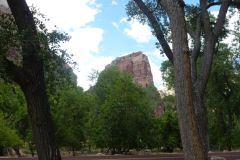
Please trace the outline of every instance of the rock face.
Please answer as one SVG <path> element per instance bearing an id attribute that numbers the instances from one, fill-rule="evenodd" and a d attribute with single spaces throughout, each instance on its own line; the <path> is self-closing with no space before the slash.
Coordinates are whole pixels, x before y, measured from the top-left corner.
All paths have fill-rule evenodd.
<path id="1" fill-rule="evenodd" d="M 116 58 L 110 65 L 111 66 L 116 66 L 119 70 L 127 73 L 132 76 L 134 81 L 140 85 L 144 87 L 146 87 L 152 85 L 153 85 L 153 78 L 150 65 L 148 59 L 148 57 L 141 52 L 136 52 L 125 56 Z"/>
<path id="2" fill-rule="evenodd" d="M 10 7 L 9 9 L 8 4 L 6 0 L 0 0 L 0 13 L 11 13 L 10 11 Z"/>

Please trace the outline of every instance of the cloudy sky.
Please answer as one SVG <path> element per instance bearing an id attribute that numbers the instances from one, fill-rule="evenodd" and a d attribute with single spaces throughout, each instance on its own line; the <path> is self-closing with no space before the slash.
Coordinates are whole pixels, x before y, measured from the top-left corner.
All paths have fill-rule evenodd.
<path id="1" fill-rule="evenodd" d="M 85 89 L 88 89 L 91 83 L 88 79 L 88 75 L 94 70 L 98 70 L 100 71 L 115 58 L 120 56 L 132 53 L 132 52 L 141 51 L 148 56 L 153 74 L 155 86 L 160 89 L 162 86 L 161 72 L 159 70 L 161 63 L 165 58 L 159 54 L 159 52 L 155 47 L 156 39 L 152 36 L 150 28 L 146 25 L 142 25 L 137 20 L 127 21 L 125 6 L 128 0 L 70 0 L 66 2 L 65 0 L 27 0 L 28 5 L 33 5 L 39 8 L 41 12 L 47 16 L 50 20 L 48 23 L 48 27 L 53 29 L 55 24 L 58 28 L 58 29 L 66 32 L 71 36 L 71 40 L 66 44 L 63 47 L 67 49 L 69 53 L 74 55 L 74 59 L 78 64 L 79 69 L 75 71 L 78 77 L 78 84 Z"/>
<path id="2" fill-rule="evenodd" d="M 40 12 L 46 15 L 51 20 L 46 24 L 51 30 L 56 25 L 59 30 L 66 32 L 71 36 L 71 40 L 66 45 L 65 43 L 62 47 L 67 49 L 69 53 L 74 55 L 74 59 L 78 64 L 79 69 L 75 71 L 78 77 L 78 85 L 84 88 L 86 91 L 92 83 L 88 79 L 88 75 L 94 70 L 100 71 L 115 58 L 124 55 L 132 53 L 132 52 L 141 51 L 149 57 L 149 59 L 153 75 L 155 86 L 159 89 L 163 89 L 163 84 L 160 71 L 159 70 L 161 64 L 167 57 L 161 56 L 159 51 L 155 46 L 156 39 L 152 36 L 150 28 L 146 25 L 140 24 L 137 20 L 127 21 L 125 6 L 129 0 L 49 0 L 27 0 L 28 5 L 33 5 L 40 9 Z M 194 0 L 187 0 L 186 3 L 194 3 Z"/>

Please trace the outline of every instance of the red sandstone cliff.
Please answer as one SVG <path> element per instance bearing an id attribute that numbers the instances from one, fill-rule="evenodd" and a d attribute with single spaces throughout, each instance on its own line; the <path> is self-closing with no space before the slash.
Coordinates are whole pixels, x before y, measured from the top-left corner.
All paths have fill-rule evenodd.
<path id="1" fill-rule="evenodd" d="M 137 52 L 121 57 L 119 57 L 112 61 L 113 62 L 109 65 L 112 66 L 116 66 L 120 70 L 126 72 L 132 76 L 134 81 L 144 87 L 146 87 L 152 85 L 153 85 L 153 79 L 150 65 L 148 59 L 148 57 L 141 52 Z"/>

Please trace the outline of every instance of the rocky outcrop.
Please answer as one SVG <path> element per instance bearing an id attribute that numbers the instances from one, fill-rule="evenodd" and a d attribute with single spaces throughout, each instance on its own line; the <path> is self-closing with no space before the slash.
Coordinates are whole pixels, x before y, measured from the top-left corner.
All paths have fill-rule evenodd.
<path id="1" fill-rule="evenodd" d="M 119 70 L 127 73 L 132 76 L 134 81 L 144 87 L 146 87 L 152 85 L 153 85 L 153 78 L 149 61 L 148 62 L 148 57 L 141 52 L 136 52 L 125 56 L 116 58 L 109 66 L 116 66 Z"/>
<path id="2" fill-rule="evenodd" d="M 11 13 L 6 0 L 0 0 L 0 14 L 5 13 Z"/>

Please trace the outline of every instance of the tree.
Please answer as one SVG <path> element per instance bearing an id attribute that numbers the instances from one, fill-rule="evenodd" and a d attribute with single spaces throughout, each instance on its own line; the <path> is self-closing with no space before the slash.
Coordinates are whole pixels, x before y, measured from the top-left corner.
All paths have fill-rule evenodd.
<path id="1" fill-rule="evenodd" d="M 30 124 L 28 119 L 27 112 L 26 102 L 23 93 L 22 93 L 20 88 L 15 84 L 8 83 L 0 79 L 0 89 L 1 87 L 0 94 L 0 113 L 3 117 L 6 122 L 5 124 L 11 129 L 15 131 L 20 138 L 25 142 L 26 142 L 27 138 L 27 133 L 29 130 Z M 16 145 L 17 146 L 12 146 L 18 156 L 21 156 L 19 151 L 19 147 Z M 1 137 L 6 140 L 5 141 L 10 143 L 11 144 L 13 142 L 9 142 L 9 138 L 10 137 L 6 136 Z M 7 147 L 11 147 L 9 146 L 4 146 Z"/>
<path id="2" fill-rule="evenodd" d="M 237 128 L 238 123 L 239 119 L 239 115 L 240 111 L 238 107 L 240 103 L 239 99 L 240 93 L 239 95 L 240 83 L 238 82 L 239 76 L 239 63 L 238 58 L 239 56 L 234 53 L 234 51 L 229 48 L 224 44 L 220 44 L 218 48 L 218 52 L 214 55 L 215 59 L 207 88 L 207 94 L 206 103 L 208 107 L 210 135 L 210 146 L 221 150 L 226 149 L 231 150 L 234 145 L 235 134 L 234 133 Z"/>
<path id="3" fill-rule="evenodd" d="M 65 147 L 70 147 L 73 152 L 73 155 L 75 155 L 75 150 L 77 149 L 81 149 L 84 147 L 88 137 L 86 136 L 90 133 L 85 132 L 86 130 L 86 125 L 88 118 L 88 114 L 95 104 L 93 99 L 92 96 L 85 92 L 83 92 L 83 89 L 78 87 L 73 87 L 66 89 L 62 90 L 60 96 L 58 105 L 54 107 L 54 120 L 57 126 L 56 134 L 59 145 Z"/>
<path id="4" fill-rule="evenodd" d="M 96 86 L 94 86 L 93 93 L 95 93 L 99 101 L 99 105 L 95 112 L 95 119 L 93 122 L 93 128 L 95 128 L 95 139 L 97 147 L 106 148 L 113 153 L 120 153 L 127 152 L 131 149 L 140 149 L 150 147 L 152 142 L 150 138 L 153 138 L 152 134 L 153 126 L 153 110 L 150 105 L 150 103 L 143 89 L 135 84 L 131 78 L 126 74 L 119 71 L 115 68 L 108 68 L 100 73 Z"/>
<path id="5" fill-rule="evenodd" d="M 12 129 L 7 126 L 7 122 L 4 119 L 4 117 L 2 113 L 0 111 L 0 156 L 3 156 L 3 147 L 12 147 L 20 145 L 23 143 L 19 136 L 17 135 L 16 130 Z"/>
<path id="6" fill-rule="evenodd" d="M 32 123 L 33 135 L 37 147 L 38 157 L 41 160 L 50 160 L 61 159 L 55 140 L 53 123 L 52 121 L 48 99 L 46 92 L 46 88 L 44 76 L 43 64 L 43 60 L 42 56 L 41 56 L 46 49 L 40 42 L 33 16 L 28 7 L 25 0 L 13 1 L 15 0 L 7 0 L 8 4 L 11 10 L 11 12 L 14 18 L 14 21 L 17 27 L 17 37 L 19 40 L 13 42 L 14 38 L 9 41 L 13 43 L 7 43 L 1 50 L 1 56 L 5 55 L 3 58 L 5 67 L 5 71 L 10 79 L 16 82 L 21 88 L 26 98 L 28 108 L 28 112 Z M 14 56 L 18 56 L 19 61 L 14 60 Z M 13 35 L 15 30 L 10 30 Z"/>
<path id="7" fill-rule="evenodd" d="M 154 109 L 159 106 L 160 106 L 162 101 L 161 102 L 161 98 L 159 92 L 155 86 L 153 85 L 149 85 L 151 86 L 147 86 L 146 88 L 143 88 L 145 92 L 147 97 L 150 101 L 150 105 L 152 109 Z"/>
<path id="8" fill-rule="evenodd" d="M 157 147 L 163 147 L 163 150 L 167 152 L 173 152 L 174 148 L 181 148 L 181 142 L 180 135 L 177 118 L 176 112 L 172 111 L 165 111 L 161 116 L 156 119 L 156 124 L 157 128 L 156 129 L 156 133 Z"/>
<path id="9" fill-rule="evenodd" d="M 191 7 L 186 5 L 183 0 L 163 0 L 153 1 L 131 0 L 128 5 L 128 14 L 143 21 L 148 20 L 149 24 L 153 28 L 153 33 L 156 37 L 162 49 L 174 67 L 176 106 L 177 110 L 182 142 L 184 153 L 184 158 L 187 160 L 206 160 L 208 157 L 208 143 L 206 109 L 204 105 L 204 95 L 212 64 L 215 47 L 221 35 L 226 16 L 227 11 L 230 5 L 234 5 L 239 4 L 239 1 L 223 0 L 225 1 L 214 1 L 200 0 L 200 6 Z M 208 10 L 211 6 L 220 5 L 219 13 L 216 21 L 212 23 Z M 170 31 L 171 36 L 170 39 L 172 43 L 172 50 L 166 40 L 167 36 L 166 31 Z M 193 43 L 193 47 L 189 50 L 188 41 L 188 34 L 192 37 Z M 199 56 L 203 54 L 200 67 L 196 67 L 199 62 Z M 164 27 L 163 22 L 168 25 L 169 24 L 170 28 Z"/>

